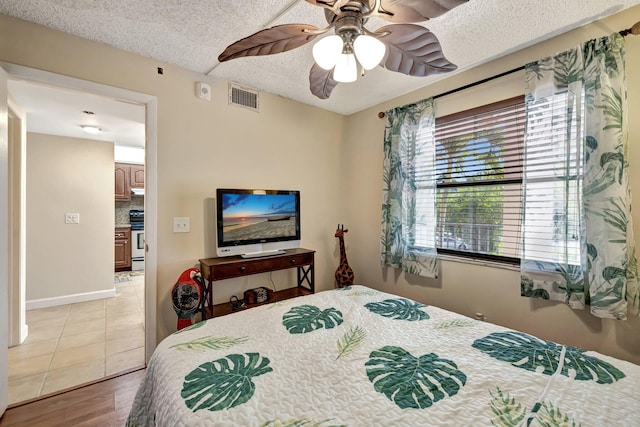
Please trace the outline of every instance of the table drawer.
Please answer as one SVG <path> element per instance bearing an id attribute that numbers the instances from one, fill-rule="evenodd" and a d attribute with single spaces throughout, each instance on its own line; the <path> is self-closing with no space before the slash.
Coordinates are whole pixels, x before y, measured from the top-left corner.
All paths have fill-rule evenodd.
<path id="1" fill-rule="evenodd" d="M 314 253 L 306 253 L 304 254 L 299 254 L 271 257 L 234 262 L 222 265 L 217 265 L 212 270 L 212 280 L 216 281 L 231 278 L 283 269 L 285 269 L 312 264 L 314 257 Z"/>
<path id="2" fill-rule="evenodd" d="M 248 263 L 239 262 L 237 263 L 216 266 L 212 273 L 213 273 L 212 280 L 220 280 L 228 278 L 237 277 L 249 274 L 253 274 L 261 272 L 261 270 L 256 268 L 258 266 Z"/>
<path id="3" fill-rule="evenodd" d="M 284 264 L 288 266 L 282 268 L 290 268 L 295 265 L 308 265 L 314 262 L 314 253 L 308 253 L 306 254 L 302 254 L 294 255 L 287 257 L 287 260 Z"/>

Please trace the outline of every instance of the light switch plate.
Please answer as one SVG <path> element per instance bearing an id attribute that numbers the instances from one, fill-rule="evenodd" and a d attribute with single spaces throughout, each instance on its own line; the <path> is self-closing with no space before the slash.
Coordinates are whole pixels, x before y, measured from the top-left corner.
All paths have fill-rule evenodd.
<path id="1" fill-rule="evenodd" d="M 173 232 L 176 233 L 186 233 L 190 232 L 190 218 L 188 217 L 174 217 L 173 220 Z"/>
<path id="2" fill-rule="evenodd" d="M 79 213 L 65 213 L 65 223 L 68 224 L 79 224 Z"/>

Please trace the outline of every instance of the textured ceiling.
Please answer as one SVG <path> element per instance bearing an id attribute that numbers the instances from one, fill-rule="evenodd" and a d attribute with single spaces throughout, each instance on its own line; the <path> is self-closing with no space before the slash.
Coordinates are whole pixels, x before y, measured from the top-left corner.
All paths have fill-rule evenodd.
<path id="1" fill-rule="evenodd" d="M 311 94 L 308 87 L 308 73 L 312 64 L 311 43 L 303 47 L 276 55 L 238 59 L 219 64 L 217 58 L 227 45 L 266 27 L 288 23 L 308 23 L 321 28 L 326 25 L 322 9 L 302 0 L 273 0 L 269 1 L 243 0 L 99 0 L 0 0 L 0 12 L 165 62 L 175 64 L 190 70 L 228 80 L 342 114 L 350 114 L 427 85 L 442 77 L 410 77 L 378 67 L 352 83 L 338 85 L 329 100 L 320 100 Z M 640 0 L 472 0 L 439 17 L 423 23 L 439 38 L 447 58 L 464 70 L 638 4 Z M 373 19 L 366 26 L 372 31 L 388 23 Z"/>

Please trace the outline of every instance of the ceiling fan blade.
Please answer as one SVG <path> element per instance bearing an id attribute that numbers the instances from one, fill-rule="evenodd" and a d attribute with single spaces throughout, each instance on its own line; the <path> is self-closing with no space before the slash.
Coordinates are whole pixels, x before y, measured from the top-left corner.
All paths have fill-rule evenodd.
<path id="1" fill-rule="evenodd" d="M 316 96 L 321 99 L 328 99 L 338 82 L 333 79 L 333 70 L 325 70 L 314 63 L 309 73 L 310 91 Z"/>
<path id="2" fill-rule="evenodd" d="M 421 22 L 441 15 L 469 0 L 381 0 L 379 9 L 373 12 L 373 15 L 390 22 L 403 23 Z"/>
<path id="3" fill-rule="evenodd" d="M 332 11 L 337 14 L 338 11 L 342 4 L 345 3 L 345 0 L 306 0 L 307 2 L 320 7 L 331 10 Z"/>
<path id="4" fill-rule="evenodd" d="M 387 45 L 387 53 L 383 63 L 384 68 L 412 76 L 420 77 L 454 71 L 458 67 L 446 59 L 439 42 L 435 35 L 429 30 L 421 26 L 413 24 L 398 24 L 385 26 L 375 31 L 380 34 L 389 33 L 379 39 Z"/>
<path id="5" fill-rule="evenodd" d="M 324 9 L 325 18 L 327 22 L 330 26 L 334 25 L 335 21 L 336 21 L 337 17 L 336 13 L 335 13 L 330 9 Z"/>
<path id="6" fill-rule="evenodd" d="M 314 31 L 318 31 L 317 27 L 305 24 L 285 24 L 262 30 L 254 34 L 235 42 L 227 47 L 223 53 L 219 55 L 218 61 L 222 62 L 242 57 L 267 55 L 285 52 L 299 47 L 311 41 L 317 37 L 317 34 L 309 33 L 305 30 Z"/>

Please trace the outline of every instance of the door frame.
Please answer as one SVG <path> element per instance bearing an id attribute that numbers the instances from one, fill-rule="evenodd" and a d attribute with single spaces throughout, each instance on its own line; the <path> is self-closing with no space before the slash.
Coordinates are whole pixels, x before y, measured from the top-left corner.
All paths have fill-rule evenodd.
<path id="1" fill-rule="evenodd" d="M 142 93 L 76 78 L 6 62 L 0 61 L 0 65 L 8 74 L 9 79 L 17 79 L 69 89 L 106 97 L 131 103 L 136 103 L 145 107 L 145 132 L 146 136 L 145 155 L 145 242 L 146 247 L 145 266 L 145 361 L 148 362 L 157 344 L 157 286 L 157 179 L 157 96 Z"/>
<path id="2" fill-rule="evenodd" d="M 8 336 L 9 328 L 8 301 L 9 255 L 8 235 L 9 229 L 9 206 L 8 175 L 8 97 L 7 82 L 8 74 L 0 65 L 0 178 L 0 223 L 0 313 L 7 313 L 0 316 L 0 417 L 5 411 L 8 404 Z"/>
<path id="3" fill-rule="evenodd" d="M 25 305 L 26 285 L 26 202 L 26 113 L 17 101 L 8 92 L 8 168 L 9 174 L 8 183 L 9 187 L 8 218 L 10 229 L 8 237 L 9 249 L 9 269 L 8 295 L 9 331 L 9 347 L 19 345 L 25 340 L 28 334 L 28 327 L 26 323 L 26 309 Z"/>

